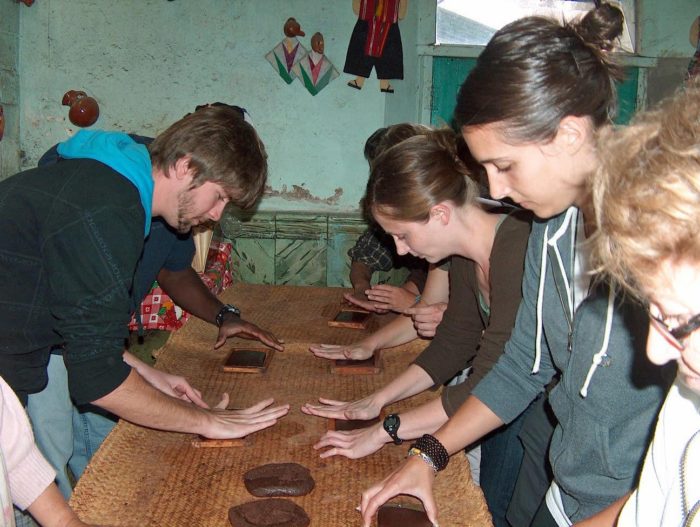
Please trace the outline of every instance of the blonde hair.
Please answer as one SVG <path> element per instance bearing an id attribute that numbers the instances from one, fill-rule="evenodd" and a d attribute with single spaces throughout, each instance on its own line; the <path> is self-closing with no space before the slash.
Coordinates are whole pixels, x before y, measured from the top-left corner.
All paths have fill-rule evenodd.
<path id="1" fill-rule="evenodd" d="M 598 137 L 598 150 L 601 161 L 600 166 L 592 181 L 592 193 L 598 228 L 592 241 L 594 259 L 599 269 L 611 277 L 614 283 L 620 285 L 641 299 L 648 300 L 648 292 L 657 277 L 659 264 L 670 259 L 689 262 L 700 266 L 700 82 L 694 82 L 655 109 L 638 115 L 628 127 L 602 129 Z"/>
<path id="2" fill-rule="evenodd" d="M 459 206 L 473 202 L 479 194 L 478 186 L 470 177 L 470 173 L 463 161 L 458 157 L 458 143 L 461 138 L 451 129 L 440 129 L 406 139 L 382 152 L 373 162 L 364 202 L 366 214 L 371 215 L 376 211 L 400 221 L 428 221 L 432 206 L 448 200 Z"/>

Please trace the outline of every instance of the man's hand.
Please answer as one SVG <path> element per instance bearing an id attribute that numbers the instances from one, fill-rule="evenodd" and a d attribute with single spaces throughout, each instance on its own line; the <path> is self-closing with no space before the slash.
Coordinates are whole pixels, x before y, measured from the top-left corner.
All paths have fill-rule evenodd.
<path id="1" fill-rule="evenodd" d="M 423 305 L 406 309 L 403 313 L 411 316 L 413 320 L 414 326 L 419 335 L 426 338 L 435 336 L 437 327 L 443 318 L 444 312 L 447 309 L 448 303 L 436 303 L 429 305 Z"/>
<path id="2" fill-rule="evenodd" d="M 373 356 L 375 349 L 367 344 L 359 343 L 351 345 L 311 344 L 309 350 L 315 355 L 321 358 L 333 360 L 364 360 Z"/>
<path id="3" fill-rule="evenodd" d="M 205 429 L 200 434 L 210 439 L 220 439 L 239 438 L 274 425 L 282 417 L 288 413 L 289 404 L 271 407 L 274 401 L 271 397 L 248 408 L 239 410 L 226 410 L 221 408 L 224 404 L 224 399 L 213 409 L 209 411 L 209 421 Z"/>
<path id="4" fill-rule="evenodd" d="M 210 408 L 203 399 L 200 391 L 192 387 L 184 377 L 167 373 L 156 369 L 142 361 L 129 352 L 124 352 L 123 356 L 123 360 L 138 372 L 149 384 L 163 393 L 169 396 L 183 400 L 205 409 Z"/>
<path id="5" fill-rule="evenodd" d="M 140 369 L 139 373 L 154 387 L 165 394 L 194 404 L 202 408 L 210 408 L 203 399 L 200 391 L 192 387 L 183 376 L 175 375 L 149 367 L 144 370 Z"/>
<path id="6" fill-rule="evenodd" d="M 279 351 L 284 351 L 283 341 L 279 339 L 271 333 L 258 327 L 254 324 L 247 322 L 236 315 L 232 313 L 227 313 L 224 317 L 223 323 L 219 329 L 217 339 L 214 345 L 215 350 L 219 348 L 225 344 L 228 338 L 236 336 L 248 339 L 258 340 L 266 345 Z"/>

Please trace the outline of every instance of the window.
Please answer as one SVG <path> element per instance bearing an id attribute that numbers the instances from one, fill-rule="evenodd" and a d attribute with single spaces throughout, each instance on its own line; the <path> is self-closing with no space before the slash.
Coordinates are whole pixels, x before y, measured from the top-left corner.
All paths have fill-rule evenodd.
<path id="1" fill-rule="evenodd" d="M 437 0 L 436 31 L 436 44 L 450 44 L 484 46 L 496 31 L 512 21 L 525 16 L 538 15 L 551 17 L 568 21 L 579 17 L 594 7 L 594 2 L 585 0 Z M 616 0 L 615 4 L 621 8 L 625 16 L 625 26 L 620 41 L 620 49 L 634 54 L 635 17 L 634 0 Z"/>

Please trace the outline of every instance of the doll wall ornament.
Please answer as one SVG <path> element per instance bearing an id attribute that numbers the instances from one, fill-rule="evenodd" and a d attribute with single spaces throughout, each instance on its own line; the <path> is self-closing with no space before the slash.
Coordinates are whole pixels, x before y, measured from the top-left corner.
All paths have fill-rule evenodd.
<path id="1" fill-rule="evenodd" d="M 286 38 L 276 45 L 265 57 L 285 81 L 287 84 L 291 84 L 295 77 L 293 70 L 295 65 L 307 56 L 307 51 L 301 44 L 296 37 L 305 35 L 295 18 L 291 17 L 284 23 L 283 30 Z"/>
<path id="2" fill-rule="evenodd" d="M 95 123 L 99 116 L 99 107 L 95 99 L 89 96 L 83 91 L 70 90 L 64 94 L 62 101 L 62 105 L 70 107 L 69 114 L 69 120 L 75 125 L 81 127 L 88 127 Z"/>
<path id="3" fill-rule="evenodd" d="M 353 0 L 353 11 L 359 16 L 352 33 L 347 51 L 345 66 L 343 72 L 357 76 L 346 84 L 352 88 L 361 90 L 373 67 L 380 82 L 380 91 L 386 93 L 395 93 L 389 81 L 393 79 L 403 79 L 403 57 L 401 37 L 397 21 L 405 18 L 409 0 Z"/>
<path id="4" fill-rule="evenodd" d="M 329 84 L 333 80 L 339 76 L 339 72 L 324 54 L 325 48 L 324 37 L 319 31 L 311 37 L 311 45 L 312 51 L 294 66 L 293 71 L 300 79 L 308 91 L 314 96 Z"/>

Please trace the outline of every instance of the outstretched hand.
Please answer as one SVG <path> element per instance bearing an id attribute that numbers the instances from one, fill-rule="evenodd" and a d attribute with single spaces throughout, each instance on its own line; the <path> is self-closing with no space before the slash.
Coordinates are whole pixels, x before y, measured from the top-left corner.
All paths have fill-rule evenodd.
<path id="1" fill-rule="evenodd" d="M 382 406 L 374 401 L 372 397 L 369 396 L 357 401 L 351 402 L 338 401 L 324 398 L 319 398 L 320 404 L 314 404 L 306 403 L 301 407 L 301 411 L 306 414 L 327 418 L 332 418 L 346 420 L 368 420 L 377 417 L 380 413 Z"/>
<path id="2" fill-rule="evenodd" d="M 367 298 L 380 308 L 385 310 L 389 310 L 401 313 L 412 306 L 417 302 L 417 298 L 416 293 L 410 291 L 404 287 L 394 286 L 386 284 L 378 284 L 365 291 Z"/>
<path id="3" fill-rule="evenodd" d="M 169 396 L 190 402 L 202 408 L 208 409 L 209 407 L 203 399 L 200 391 L 192 387 L 188 381 L 182 376 L 172 374 L 147 366 L 138 368 L 139 373 L 155 388 Z"/>
<path id="4" fill-rule="evenodd" d="M 253 340 L 258 340 L 264 344 L 279 351 L 284 351 L 283 341 L 277 338 L 274 334 L 240 318 L 236 315 L 225 317 L 223 323 L 219 329 L 217 339 L 214 345 L 215 350 L 219 348 L 225 344 L 228 338 L 236 336 Z"/>
<path id="5" fill-rule="evenodd" d="M 381 424 L 376 424 L 368 427 L 349 431 L 329 431 L 325 433 L 317 443 L 313 445 L 314 450 L 318 450 L 331 447 L 320 454 L 321 459 L 339 455 L 352 459 L 356 459 L 364 457 L 378 451 L 389 439 Z"/>
<path id="6" fill-rule="evenodd" d="M 371 301 L 367 297 L 364 292 L 356 292 L 352 293 L 345 293 L 343 296 L 346 301 L 361 308 L 374 313 L 383 314 L 388 312 L 388 309 L 382 307 L 379 303 Z"/>
<path id="7" fill-rule="evenodd" d="M 274 425 L 282 417 L 288 413 L 289 408 L 288 404 L 272 407 L 274 400 L 270 397 L 248 408 L 236 410 L 226 410 L 225 408 L 228 403 L 228 395 L 224 394 L 221 401 L 217 404 L 215 408 L 209 411 L 209 421 L 204 431 L 200 434 L 210 439 L 220 439 L 239 438 Z"/>
<path id="8" fill-rule="evenodd" d="M 375 349 L 361 342 L 356 344 L 350 345 L 313 344 L 308 348 L 316 357 L 333 360 L 364 360 L 373 356 Z"/>

